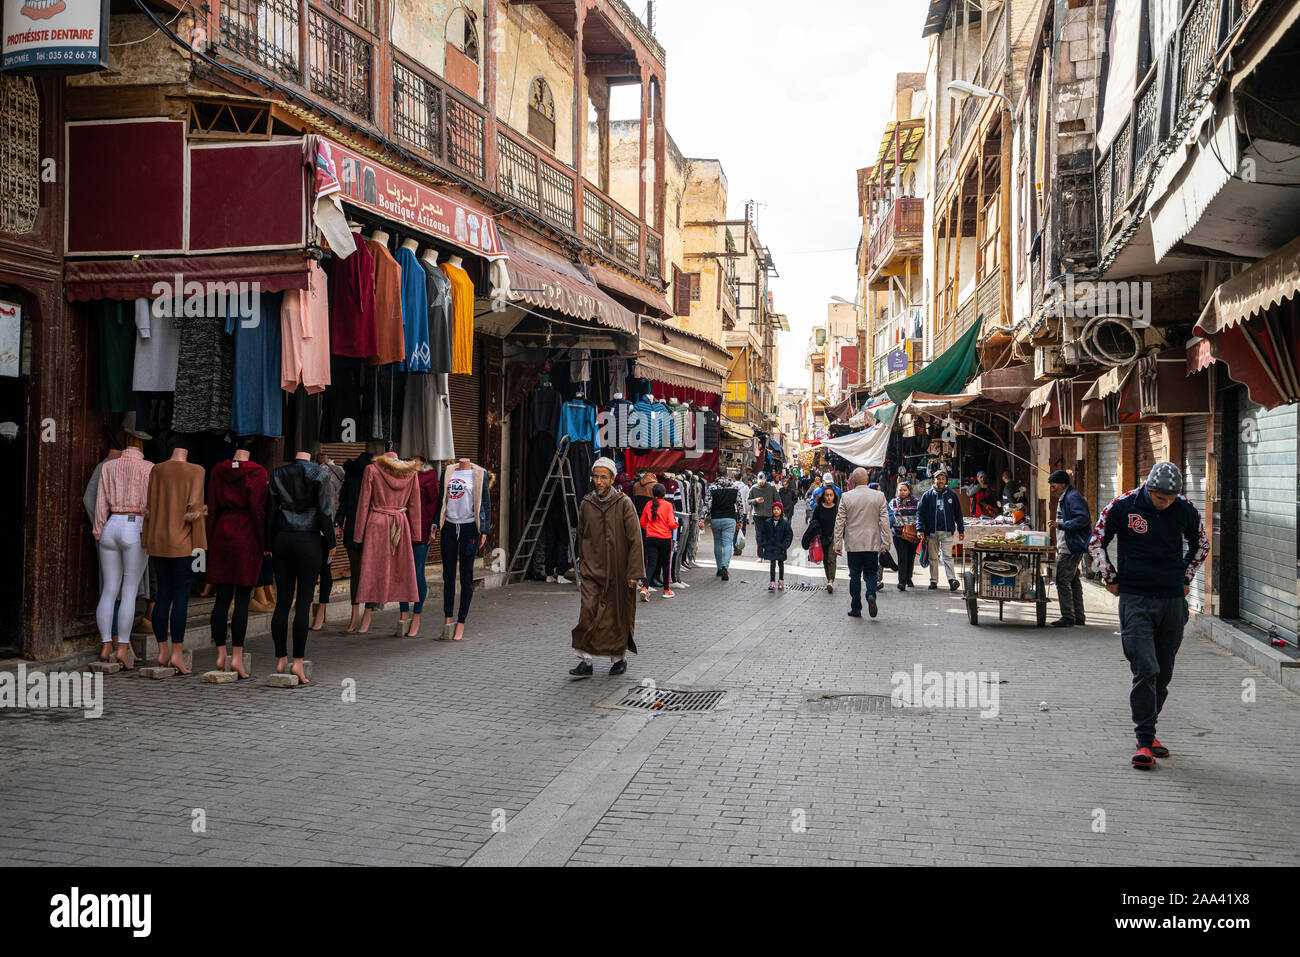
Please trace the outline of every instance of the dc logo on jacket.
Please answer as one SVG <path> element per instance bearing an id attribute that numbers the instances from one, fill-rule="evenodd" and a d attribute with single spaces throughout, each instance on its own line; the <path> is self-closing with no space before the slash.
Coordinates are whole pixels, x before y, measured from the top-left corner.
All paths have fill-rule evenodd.
<path id="1" fill-rule="evenodd" d="M 1145 534 L 1148 530 L 1148 522 L 1142 516 L 1135 514 L 1128 515 L 1128 527 L 1137 534 Z"/>

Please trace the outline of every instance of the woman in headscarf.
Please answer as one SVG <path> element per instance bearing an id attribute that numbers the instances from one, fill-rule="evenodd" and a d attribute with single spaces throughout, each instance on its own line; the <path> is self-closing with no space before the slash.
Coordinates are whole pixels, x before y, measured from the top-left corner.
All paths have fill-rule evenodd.
<path id="1" fill-rule="evenodd" d="M 614 663 L 609 674 L 618 676 L 627 670 L 626 653 L 637 653 L 634 636 L 637 589 L 646 572 L 640 524 L 631 500 L 614 486 L 616 467 L 611 459 L 603 457 L 592 463 L 592 489 L 580 503 L 575 548 L 580 587 L 580 615 L 578 625 L 572 630 L 572 647 L 582 660 L 568 673 L 577 678 L 593 675 L 593 657 L 610 657 Z"/>

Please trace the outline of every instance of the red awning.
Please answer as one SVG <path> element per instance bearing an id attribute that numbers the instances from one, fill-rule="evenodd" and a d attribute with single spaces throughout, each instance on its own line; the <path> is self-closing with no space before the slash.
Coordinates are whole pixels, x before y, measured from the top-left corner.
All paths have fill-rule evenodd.
<path id="1" fill-rule="evenodd" d="M 1195 337 L 1188 345 L 1186 363 L 1186 376 L 1190 377 L 1214 364 L 1215 360 L 1212 346 L 1209 340 Z"/>
<path id="2" fill-rule="evenodd" d="M 277 292 L 308 288 L 309 262 L 299 252 L 112 260 L 67 260 L 65 264 L 66 297 L 70 301 L 88 301 L 100 299 L 126 300 L 172 294 L 177 282 L 181 284 L 180 296 L 188 296 L 183 287 L 189 283 L 257 283 L 261 292 Z M 166 292 L 160 291 L 159 284 L 166 286 Z"/>
<path id="3" fill-rule="evenodd" d="M 501 232 L 501 239 L 510 257 L 507 267 L 509 273 L 513 298 L 539 308 L 553 310 L 574 318 L 593 321 L 633 336 L 637 335 L 638 325 L 637 316 L 614 300 L 583 273 L 578 265 L 515 236 Z"/>
<path id="4" fill-rule="evenodd" d="M 1265 304 L 1260 313 L 1230 321 L 1235 316 L 1216 313 L 1215 308 L 1220 294 L 1216 292 L 1196 325 L 1195 332 L 1209 341 L 1214 356 L 1225 364 L 1230 378 L 1246 386 L 1251 400 L 1269 409 L 1285 404 L 1300 401 L 1300 302 L 1293 296 L 1275 304 Z"/>
<path id="5" fill-rule="evenodd" d="M 599 264 L 592 264 L 589 268 L 596 283 L 610 292 L 633 300 L 645 307 L 652 316 L 673 317 L 674 311 L 662 294 L 648 285 L 630 278 Z"/>

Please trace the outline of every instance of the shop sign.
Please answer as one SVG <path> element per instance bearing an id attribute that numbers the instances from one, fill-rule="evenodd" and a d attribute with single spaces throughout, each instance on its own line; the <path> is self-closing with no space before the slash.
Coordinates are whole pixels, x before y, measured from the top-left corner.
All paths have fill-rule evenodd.
<path id="1" fill-rule="evenodd" d="M 393 170 L 374 160 L 331 140 L 330 144 L 341 186 L 341 198 L 345 201 L 487 258 L 499 258 L 507 255 L 494 219 L 477 208 L 469 206 Z"/>
<path id="2" fill-rule="evenodd" d="M 3 0 L 3 49 L 0 66 L 6 72 L 30 74 L 76 74 L 105 69 L 108 62 L 109 0 Z"/>
<path id="3" fill-rule="evenodd" d="M 907 352 L 900 348 L 889 353 L 887 357 L 887 370 L 891 372 L 906 371 L 909 365 Z"/>

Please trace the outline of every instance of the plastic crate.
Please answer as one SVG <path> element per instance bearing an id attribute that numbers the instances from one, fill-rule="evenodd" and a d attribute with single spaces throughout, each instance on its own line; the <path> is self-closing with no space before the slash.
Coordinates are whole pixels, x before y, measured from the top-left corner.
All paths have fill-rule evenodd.
<path id="1" fill-rule="evenodd" d="M 1028 575 L 1027 569 L 1021 568 L 1011 574 L 999 574 L 982 568 L 979 586 L 979 592 L 982 597 L 999 599 L 1019 599 L 1026 590 Z"/>

